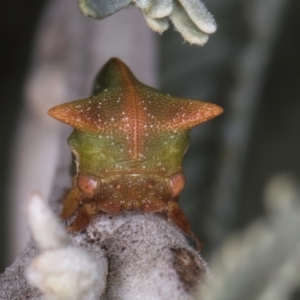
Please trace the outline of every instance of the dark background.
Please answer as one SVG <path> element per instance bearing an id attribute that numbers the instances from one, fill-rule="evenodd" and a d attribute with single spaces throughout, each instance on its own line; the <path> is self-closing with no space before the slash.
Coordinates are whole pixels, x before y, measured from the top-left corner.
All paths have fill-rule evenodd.
<path id="1" fill-rule="evenodd" d="M 11 161 L 12 157 L 12 149 L 14 135 L 16 131 L 19 118 L 24 107 L 23 101 L 23 86 L 27 72 L 29 67 L 30 59 L 37 23 L 45 1 L 41 0 L 33 0 L 30 4 L 25 1 L 16 0 L 11 2 L 1 0 L 1 6 L 4 10 L 1 14 L 0 27 L 0 39 L 1 43 L 0 50 L 0 93 L 1 97 L 0 102 L 0 217 L 1 221 L 0 232 L 0 268 L 2 272 L 7 265 L 6 260 L 9 252 L 8 245 L 9 226 L 8 215 L 8 185 L 12 184 L 9 179 Z"/>
<path id="2" fill-rule="evenodd" d="M 247 50 L 254 44 L 264 43 L 263 39 L 257 42 L 251 26 L 251 15 L 246 1 L 214 1 L 206 0 L 206 5 L 214 15 L 219 27 L 217 32 L 203 48 L 183 43 L 180 35 L 171 28 L 159 38 L 158 46 L 160 75 L 160 89 L 173 95 L 200 99 L 216 103 L 225 109 L 223 116 L 192 131 L 192 139 L 191 146 L 184 160 L 184 166 L 187 176 L 187 185 L 181 198 L 182 206 L 187 214 L 193 229 L 204 243 L 203 256 L 208 258 L 210 254 L 224 239 L 231 231 L 244 228 L 254 220 L 265 214 L 264 198 L 266 185 L 277 174 L 289 174 L 298 179 L 300 175 L 300 117 L 300 44 L 299 39 L 300 17 L 300 1 L 286 0 L 285 10 L 278 17 L 277 28 L 273 29 L 274 35 L 266 44 L 268 58 L 262 58 L 260 51 L 252 62 L 262 62 L 258 72 L 249 73 L 249 80 L 244 80 L 243 62 L 247 59 Z M 8 230 L 8 212 L 7 193 L 9 185 L 14 185 L 9 179 L 12 143 L 20 115 L 24 106 L 22 100 L 23 86 L 28 69 L 38 22 L 45 1 L 39 0 L 26 1 L 18 0 L 7 2 L 2 0 L 1 7 L 5 8 L 1 15 L 0 38 L 1 42 L 0 93 L 0 232 L 0 268 L 2 272 L 7 265 L 7 257 L 10 250 L 7 246 Z M 254 80 L 255 86 L 253 96 L 235 97 L 236 91 L 243 90 L 241 85 L 251 84 Z M 236 130 L 245 128 L 247 128 L 236 134 Z"/>

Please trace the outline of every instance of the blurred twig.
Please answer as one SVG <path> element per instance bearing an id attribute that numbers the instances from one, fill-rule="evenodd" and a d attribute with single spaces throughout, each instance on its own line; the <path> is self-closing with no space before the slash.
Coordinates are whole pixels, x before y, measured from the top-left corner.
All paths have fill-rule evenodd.
<path id="1" fill-rule="evenodd" d="M 10 197 L 7 201 L 10 205 L 11 214 L 10 251 L 11 259 L 24 248 L 28 240 L 28 234 L 25 219 L 25 203 L 32 191 L 39 190 L 46 199 L 49 194 L 61 147 L 66 145 L 67 129 L 63 129 L 54 121 L 50 120 L 46 113 L 48 109 L 57 104 L 89 96 L 94 77 L 102 65 L 113 56 L 119 57 L 126 62 L 142 81 L 155 87 L 157 80 L 156 44 L 155 35 L 147 27 L 140 13 L 135 10 L 124 11 L 101 22 L 92 21 L 84 17 L 80 12 L 74 0 L 49 0 L 41 18 L 36 38 L 31 65 L 25 84 L 25 108 L 18 126 L 12 159 L 12 172 Z M 61 141 L 60 134 L 65 135 Z M 136 43 L 139 47 L 133 48 Z"/>
<path id="2" fill-rule="evenodd" d="M 251 300 L 255 299 L 264 300 L 287 300 L 295 288 L 300 285 L 299 277 L 300 263 L 300 209 L 299 204 L 279 214 L 270 216 L 269 218 L 254 224 L 247 229 L 244 233 L 238 234 L 227 240 L 225 244 L 214 258 L 211 266 L 213 275 L 213 280 L 209 289 L 199 299 L 210 300 L 236 300 L 240 299 Z"/>
<path id="3" fill-rule="evenodd" d="M 226 109 L 226 119 L 223 126 L 221 150 L 221 163 L 220 170 L 215 178 L 213 204 L 215 229 L 211 236 L 212 242 L 215 243 L 220 242 L 232 227 L 235 219 L 235 208 L 237 200 L 245 157 L 250 138 L 251 130 L 258 105 L 259 98 L 264 82 L 264 78 L 275 42 L 285 9 L 287 1 L 283 0 L 276 0 L 272 1 L 257 1 L 245 2 L 245 8 L 247 12 L 249 28 L 251 32 L 250 40 L 244 51 L 237 62 L 236 69 L 236 84 L 229 97 L 229 103 Z"/>
<path id="4" fill-rule="evenodd" d="M 244 231 L 234 235 L 227 239 L 222 247 L 214 256 L 212 260 L 211 267 L 213 278 L 208 289 L 200 292 L 199 299 L 204 300 L 251 300 L 255 299 L 262 300 L 288 300 L 294 290 L 300 286 L 300 221 L 299 180 L 290 175 L 284 174 L 277 175 L 270 181 L 266 190 L 266 198 L 265 200 L 269 213 L 267 217 L 252 224 Z"/>

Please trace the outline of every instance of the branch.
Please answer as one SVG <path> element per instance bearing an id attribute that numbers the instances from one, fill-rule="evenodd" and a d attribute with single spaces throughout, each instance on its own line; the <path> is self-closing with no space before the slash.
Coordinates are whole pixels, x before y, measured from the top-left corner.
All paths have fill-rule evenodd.
<path id="1" fill-rule="evenodd" d="M 32 261 L 26 271 L 26 275 L 29 282 L 40 290 L 47 299 L 66 299 L 78 300 L 86 299 L 90 300 L 99 299 L 101 293 L 101 299 L 182 299 L 192 300 L 196 291 L 208 275 L 206 264 L 196 251 L 191 248 L 178 228 L 166 220 L 163 215 L 132 212 L 127 212 L 117 215 L 98 215 L 86 229 L 79 233 L 73 234 L 68 237 L 61 223 L 45 202 L 37 195 L 33 195 L 28 204 L 28 219 L 32 235 L 38 250 L 38 256 L 33 259 L 37 252 L 32 244 L 0 278 L 0 299 L 22 299 L 24 294 L 29 299 L 40 299 L 40 292 L 30 287 L 25 281 L 23 273 L 29 261 Z M 61 178 L 67 176 L 65 167 L 60 169 L 56 177 L 58 183 L 54 188 L 55 195 L 51 202 L 58 206 L 58 195 L 65 188 L 60 185 L 66 181 Z"/>
<path id="2" fill-rule="evenodd" d="M 67 237 L 62 226 L 46 204 L 36 195 L 29 203 L 28 211 L 32 233 L 40 252 L 38 257 L 33 260 L 27 272 L 29 279 L 44 292 L 48 299 L 99 299 L 98 295 L 106 288 L 100 299 L 198 299 L 213 300 L 240 299 L 281 300 L 288 299 L 294 289 L 299 285 L 300 247 L 300 208 L 297 202 L 285 201 L 285 205 L 273 198 L 273 210 L 267 218 L 255 223 L 242 233 L 229 238 L 212 261 L 212 272 L 214 279 L 208 286 L 204 286 L 204 280 L 208 278 L 206 265 L 196 252 L 189 247 L 179 230 L 164 219 L 162 215 L 127 212 L 123 214 L 112 216 L 107 215 L 97 216 L 84 232 Z M 37 253 L 31 243 L 26 250 L 4 274 L 0 276 L 0 299 L 40 299 L 41 293 L 27 285 L 23 275 L 24 268 Z M 61 282 L 51 280 L 62 276 L 68 279 L 62 296 Z M 83 278 L 88 283 L 79 288 L 71 285 L 75 282 L 82 282 Z M 83 296 L 83 292 L 94 291 L 94 295 Z M 57 175 L 57 183 L 63 182 L 61 174 Z M 61 193 L 63 187 L 58 185 L 54 190 Z M 77 290 L 75 295 L 67 297 L 67 293 Z M 59 173 L 67 174 L 62 168 Z M 57 200 L 57 193 L 52 200 Z M 199 294 L 194 296 L 195 291 Z"/>

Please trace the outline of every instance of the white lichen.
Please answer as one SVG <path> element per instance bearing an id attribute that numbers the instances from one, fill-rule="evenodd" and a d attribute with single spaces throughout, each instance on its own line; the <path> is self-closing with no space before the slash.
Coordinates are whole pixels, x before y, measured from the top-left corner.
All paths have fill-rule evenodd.
<path id="1" fill-rule="evenodd" d="M 214 19 L 211 13 L 206 8 L 202 1 L 198 0 L 122 0 L 107 1 L 101 0 L 78 0 L 78 3 L 81 10 L 86 16 L 98 19 L 104 18 L 112 14 L 125 7 L 133 5 L 140 9 L 143 14 L 148 25 L 151 29 L 161 34 L 168 28 L 168 18 L 171 20 L 175 27 L 181 34 L 185 40 L 192 44 L 202 45 L 206 43 L 210 34 L 214 33 L 217 27 Z"/>
<path id="2" fill-rule="evenodd" d="M 105 287 L 107 272 L 107 259 L 103 256 L 100 260 L 81 248 L 72 246 L 69 238 L 62 225 L 49 207 L 38 194 L 34 194 L 31 198 L 28 204 L 28 217 L 29 225 L 32 235 L 37 247 L 41 252 L 37 257 L 33 259 L 25 271 L 25 275 L 29 283 L 33 286 L 41 290 L 47 300 L 84 300 L 98 300 L 104 291 Z"/>

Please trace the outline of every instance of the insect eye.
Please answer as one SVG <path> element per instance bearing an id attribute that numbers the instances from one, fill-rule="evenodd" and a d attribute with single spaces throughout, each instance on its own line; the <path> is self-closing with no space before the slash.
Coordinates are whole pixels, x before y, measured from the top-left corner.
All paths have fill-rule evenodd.
<path id="1" fill-rule="evenodd" d="M 181 173 L 179 174 L 177 174 L 170 179 L 171 190 L 172 192 L 172 197 L 174 197 L 178 196 L 183 189 L 185 185 L 185 178 L 183 174 Z"/>
<path id="2" fill-rule="evenodd" d="M 83 195 L 89 198 L 93 198 L 95 194 L 95 190 L 97 186 L 97 181 L 94 179 L 88 176 L 79 175 L 77 178 L 77 184 L 78 188 Z"/>

